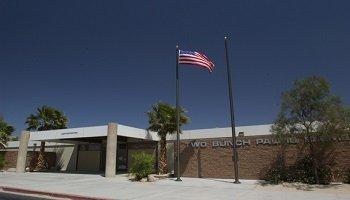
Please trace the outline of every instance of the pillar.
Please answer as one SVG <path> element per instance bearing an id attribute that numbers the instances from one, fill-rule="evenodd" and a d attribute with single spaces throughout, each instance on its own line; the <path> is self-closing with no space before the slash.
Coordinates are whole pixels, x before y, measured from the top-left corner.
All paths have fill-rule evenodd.
<path id="1" fill-rule="evenodd" d="M 116 171 L 116 167 L 117 147 L 117 124 L 115 123 L 109 123 L 108 126 L 107 138 L 106 155 L 106 159 L 105 176 L 106 178 L 110 178 L 115 176 Z"/>
<path id="2" fill-rule="evenodd" d="M 22 131 L 20 138 L 19 148 L 18 150 L 17 159 L 16 172 L 19 173 L 24 173 L 25 171 L 26 160 L 27 154 L 28 144 L 30 136 L 30 132 L 28 131 Z"/>

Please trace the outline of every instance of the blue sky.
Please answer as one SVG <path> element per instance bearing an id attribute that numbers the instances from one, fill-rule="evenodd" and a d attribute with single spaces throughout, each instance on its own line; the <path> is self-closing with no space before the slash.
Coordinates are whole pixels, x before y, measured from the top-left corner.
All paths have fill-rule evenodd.
<path id="1" fill-rule="evenodd" d="M 349 105 L 350 43 L 350 3 L 346 1 L 281 1 L 275 0 L 257 1 L 153 1 L 17 1 L 0 1 L 0 114 L 11 124 L 15 126 L 17 135 L 24 127 L 25 118 L 39 106 L 48 105 L 61 109 L 69 118 L 69 127 L 100 125 L 112 122 L 144 128 L 148 125 L 145 113 L 154 102 L 161 101 L 175 104 L 175 45 L 179 44 L 181 49 L 202 51 L 215 62 L 216 68 L 212 74 L 195 67 L 182 66 L 180 70 L 181 105 L 187 109 L 192 122 L 185 129 L 220 127 L 229 126 L 229 105 L 227 91 L 224 56 L 224 35 L 229 36 L 230 55 L 235 103 L 236 121 L 238 125 L 247 125 L 272 123 L 279 109 L 281 92 L 290 88 L 293 80 L 313 75 L 325 76 L 330 82 L 334 93 L 343 97 L 344 102 Z"/>

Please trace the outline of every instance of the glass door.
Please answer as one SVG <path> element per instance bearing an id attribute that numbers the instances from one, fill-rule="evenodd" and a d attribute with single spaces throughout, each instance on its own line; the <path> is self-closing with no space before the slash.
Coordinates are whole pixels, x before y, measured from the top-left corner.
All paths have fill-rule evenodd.
<path id="1" fill-rule="evenodd" d="M 127 144 L 126 142 L 118 142 L 117 147 L 117 165 L 116 170 L 119 171 L 127 171 L 128 168 L 127 163 L 128 159 Z"/>

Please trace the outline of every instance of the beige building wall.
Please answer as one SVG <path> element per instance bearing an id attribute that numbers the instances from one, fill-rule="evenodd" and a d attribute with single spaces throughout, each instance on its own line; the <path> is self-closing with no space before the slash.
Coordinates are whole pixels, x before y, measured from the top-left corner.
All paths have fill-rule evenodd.
<path id="1" fill-rule="evenodd" d="M 72 172 L 76 171 L 76 167 L 77 149 L 77 145 L 75 144 L 70 144 L 56 143 L 52 144 L 46 143 L 45 151 L 48 152 L 55 152 L 56 154 L 56 164 L 55 169 L 62 171 L 67 171 Z M 36 143 L 35 142 L 36 146 L 32 144 L 30 144 L 27 151 L 30 152 L 36 151 L 37 153 L 40 149 L 40 142 Z M 1 151 L 18 151 L 18 147 L 13 147 L 5 149 L 0 150 Z"/>
<path id="2" fill-rule="evenodd" d="M 72 172 L 76 171 L 77 154 L 78 146 L 77 144 L 74 144 L 70 146 L 65 146 L 53 148 L 48 149 L 47 151 L 57 152 L 56 153 L 56 165 L 58 170 L 63 171 Z"/>

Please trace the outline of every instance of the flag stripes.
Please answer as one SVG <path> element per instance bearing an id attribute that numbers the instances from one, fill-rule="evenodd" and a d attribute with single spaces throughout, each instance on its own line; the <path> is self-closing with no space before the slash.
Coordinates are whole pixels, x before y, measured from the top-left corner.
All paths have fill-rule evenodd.
<path id="1" fill-rule="evenodd" d="M 190 51 L 179 50 L 179 61 L 178 59 L 179 64 L 187 64 L 194 65 L 198 66 L 203 67 L 212 72 L 214 67 L 214 63 L 207 57 L 203 54 L 198 52 Z"/>

